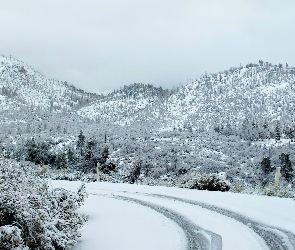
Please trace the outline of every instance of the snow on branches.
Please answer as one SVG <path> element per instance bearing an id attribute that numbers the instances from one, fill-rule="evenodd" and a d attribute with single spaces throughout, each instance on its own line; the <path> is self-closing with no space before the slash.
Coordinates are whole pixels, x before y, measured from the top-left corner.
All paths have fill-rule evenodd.
<path id="1" fill-rule="evenodd" d="M 68 249 L 75 245 L 79 236 L 79 230 L 87 219 L 87 217 L 76 212 L 77 208 L 81 207 L 87 195 L 83 184 L 75 194 L 63 189 L 54 189 L 50 188 L 48 181 L 36 176 L 33 170 L 28 167 L 21 166 L 13 161 L 5 160 L 0 159 L 0 249 L 13 249 L 17 250 L 38 249 L 57 249 L 61 250 Z"/>

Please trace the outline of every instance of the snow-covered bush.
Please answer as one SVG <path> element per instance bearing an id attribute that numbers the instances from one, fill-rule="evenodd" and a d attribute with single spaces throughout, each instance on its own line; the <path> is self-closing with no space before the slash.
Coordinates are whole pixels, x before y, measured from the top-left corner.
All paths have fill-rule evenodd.
<path id="1" fill-rule="evenodd" d="M 224 177 L 215 173 L 207 174 L 201 174 L 192 172 L 184 175 L 180 178 L 179 182 L 179 186 L 192 189 L 206 190 L 213 191 L 220 191 L 224 192 L 225 191 L 229 191 L 230 187 L 230 186 L 229 182 L 224 179 Z"/>
<path id="2" fill-rule="evenodd" d="M 84 173 L 80 171 L 76 170 L 68 169 L 70 170 L 56 169 L 51 169 L 46 173 L 46 177 L 49 178 L 53 180 L 60 180 L 77 181 L 81 181 L 86 183 L 93 182 L 97 181 L 97 177 L 96 173 Z M 100 172 L 100 181 L 105 181 L 115 183 L 121 182 L 120 176 L 113 175 L 114 171 L 112 174 L 107 174 Z"/>
<path id="3" fill-rule="evenodd" d="M 24 246 L 22 237 L 21 236 L 21 231 L 18 227 L 9 225 L 5 225 L 7 226 L 1 226 L 0 229 L 0 246 L 4 247 L 6 249 L 11 249 L 18 250 L 16 249 L 23 250 L 28 250 L 29 248 Z"/>
<path id="4" fill-rule="evenodd" d="M 282 184 L 278 186 L 271 182 L 267 183 L 264 187 L 261 183 L 258 183 L 254 186 L 248 183 L 244 182 L 237 182 L 232 185 L 230 190 L 231 192 L 248 194 L 265 195 L 270 196 L 274 196 L 288 198 L 295 198 L 295 192 L 290 185 L 284 185 Z"/>
<path id="5" fill-rule="evenodd" d="M 62 180 L 75 181 L 92 182 L 96 180 L 96 175 L 93 173 L 88 173 L 86 174 L 80 171 L 73 170 L 71 169 L 67 170 L 63 169 L 54 169 L 47 172 L 47 177 L 53 180 Z"/>
<path id="6" fill-rule="evenodd" d="M 134 162 L 132 166 L 129 174 L 126 178 L 129 183 L 134 184 L 137 180 L 139 178 L 142 165 L 141 161 L 137 161 L 135 162 Z"/>
<path id="7" fill-rule="evenodd" d="M 228 182 L 217 174 L 213 174 L 204 174 L 200 176 L 195 184 L 192 188 L 196 188 L 200 190 L 219 191 L 223 191 L 221 192 L 228 191 L 229 191 L 230 187 L 230 186 L 229 182 Z"/>
<path id="8" fill-rule="evenodd" d="M 263 196 L 264 195 L 271 196 L 275 196 L 287 198 L 295 198 L 295 193 L 293 189 L 292 191 L 292 188 L 288 186 L 284 186 L 282 185 L 276 186 L 275 184 L 271 183 L 270 183 L 264 187 L 262 191 Z"/>
<path id="9" fill-rule="evenodd" d="M 76 244 L 77 239 L 80 235 L 78 231 L 82 226 L 86 220 L 86 216 L 76 213 L 77 208 L 81 206 L 87 196 L 84 184 L 80 187 L 77 193 L 71 193 L 63 189 L 51 189 L 47 181 L 35 175 L 34 170 L 24 166 L 20 166 L 15 162 L 1 159 L 0 164 L 0 249 L 56 249 L 60 250 L 69 249 Z"/>
<path id="10" fill-rule="evenodd" d="M 230 191 L 236 193 L 243 193 L 245 189 L 244 184 L 241 182 L 237 182 L 235 183 L 231 186 Z"/>

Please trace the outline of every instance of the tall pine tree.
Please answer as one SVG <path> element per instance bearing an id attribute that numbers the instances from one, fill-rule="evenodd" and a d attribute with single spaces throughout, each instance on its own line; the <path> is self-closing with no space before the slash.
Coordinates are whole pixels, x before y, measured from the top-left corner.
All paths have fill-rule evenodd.
<path id="1" fill-rule="evenodd" d="M 275 132 L 275 139 L 276 141 L 280 141 L 281 137 L 281 133 L 280 124 L 279 122 L 276 123 Z"/>
<path id="2" fill-rule="evenodd" d="M 80 134 L 78 136 L 77 144 L 77 148 L 81 150 L 80 151 L 81 157 L 83 154 L 83 149 L 85 142 L 85 136 L 83 134 L 82 130 L 80 130 Z"/>
<path id="3" fill-rule="evenodd" d="M 262 170 L 265 171 L 263 172 L 267 174 L 271 172 L 271 161 L 269 157 L 264 157 L 262 160 L 261 164 Z"/>
<path id="4" fill-rule="evenodd" d="M 280 158 L 281 164 L 282 176 L 289 182 L 291 181 L 294 173 L 291 162 L 289 158 L 289 154 L 282 153 L 279 158 Z"/>

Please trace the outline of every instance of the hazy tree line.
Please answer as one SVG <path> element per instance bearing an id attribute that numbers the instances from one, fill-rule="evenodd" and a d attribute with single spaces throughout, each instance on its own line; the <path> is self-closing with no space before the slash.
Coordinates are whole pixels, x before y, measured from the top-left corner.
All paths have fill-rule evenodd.
<path id="1" fill-rule="evenodd" d="M 78 170 L 84 172 L 82 173 L 96 172 L 97 163 L 99 163 L 102 171 L 106 173 L 113 171 L 115 166 L 111 163 L 107 162 L 109 155 L 109 150 L 105 140 L 103 143 L 98 141 L 94 137 L 88 138 L 84 135 L 82 129 L 74 140 L 67 140 L 63 138 L 56 140 L 50 137 L 31 137 L 24 140 L 19 140 L 17 144 L 12 142 L 6 142 L 2 147 L 2 153 L 5 158 L 12 158 L 21 161 L 29 161 L 39 165 L 49 165 L 53 168 L 59 169 Z"/>
<path id="2" fill-rule="evenodd" d="M 283 125 L 278 121 L 269 123 L 266 121 L 262 123 L 257 122 L 253 119 L 251 122 L 249 119 L 245 119 L 241 124 L 234 126 L 230 124 L 220 125 L 214 126 L 214 130 L 219 133 L 227 136 L 231 135 L 235 135 L 240 137 L 241 139 L 255 141 L 269 139 L 274 139 L 279 142 L 281 139 L 291 139 L 292 142 L 295 138 L 295 125 Z"/>

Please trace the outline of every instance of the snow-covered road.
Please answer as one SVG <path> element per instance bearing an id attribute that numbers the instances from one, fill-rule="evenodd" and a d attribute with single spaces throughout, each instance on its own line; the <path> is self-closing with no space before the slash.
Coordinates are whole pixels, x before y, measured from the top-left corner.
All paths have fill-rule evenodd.
<path id="1" fill-rule="evenodd" d="M 142 250 L 203 249 L 217 250 L 222 249 L 234 250 L 239 249 L 295 249 L 295 201 L 291 199 L 285 199 L 274 197 L 203 191 L 185 189 L 136 185 L 97 182 L 85 184 L 89 197 L 80 211 L 90 216 L 88 223 L 83 227 L 81 239 L 74 250 L 93 250 L 97 249 L 104 250 L 138 249 Z M 52 181 L 53 186 L 74 190 L 81 184 L 80 182 Z"/>

